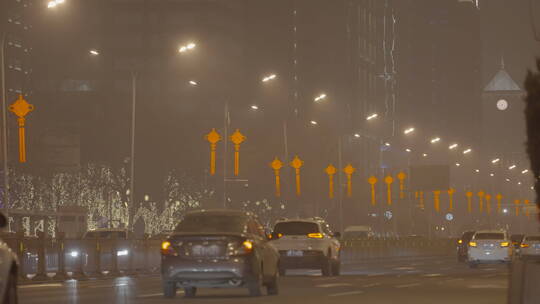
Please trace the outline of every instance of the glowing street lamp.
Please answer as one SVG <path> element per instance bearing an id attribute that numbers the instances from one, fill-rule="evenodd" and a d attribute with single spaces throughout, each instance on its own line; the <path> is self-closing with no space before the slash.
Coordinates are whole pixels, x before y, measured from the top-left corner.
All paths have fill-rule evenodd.
<path id="1" fill-rule="evenodd" d="M 384 145 L 388 147 L 392 146 L 391 145 L 389 142 L 385 142 L 385 144 Z"/>
<path id="2" fill-rule="evenodd" d="M 312 120 L 311 119 L 310 124 L 314 126 L 318 125 L 317 121 Z"/>
<path id="3" fill-rule="evenodd" d="M 492 173 L 490 175 L 491 177 L 495 177 L 493 176 L 496 174 Z"/>
<path id="4" fill-rule="evenodd" d="M 90 55 L 95 56 L 96 56 L 100 55 L 99 51 L 95 49 L 90 49 L 92 50 L 89 50 Z"/>
<path id="5" fill-rule="evenodd" d="M 198 84 L 199 83 L 193 80 L 191 80 L 190 79 L 189 84 L 193 86 L 197 86 Z"/>
<path id="6" fill-rule="evenodd" d="M 326 99 L 327 95 L 323 93 L 323 94 L 320 95 L 314 98 L 314 101 L 317 102 L 321 101 L 322 100 Z"/>
<path id="7" fill-rule="evenodd" d="M 481 171 L 479 169 L 475 169 L 475 172 L 478 173 Z"/>
<path id="8" fill-rule="evenodd" d="M 256 105 L 251 105 L 251 109 L 253 110 L 257 110 L 260 108 Z"/>
<path id="9" fill-rule="evenodd" d="M 516 168 L 516 165 L 510 165 L 512 166 L 508 167 L 509 170 L 514 170 L 512 169 Z"/>
<path id="10" fill-rule="evenodd" d="M 412 150 L 410 148 L 406 148 L 405 151 L 410 153 Z"/>
<path id="11" fill-rule="evenodd" d="M 378 114 L 376 113 L 374 113 L 366 117 L 366 121 L 367 120 L 369 121 L 374 119 L 378 117 Z"/>
<path id="12" fill-rule="evenodd" d="M 422 155 L 423 157 L 427 157 L 429 155 L 427 153 L 423 153 Z"/>
<path id="13" fill-rule="evenodd" d="M 529 170 L 527 169 L 524 170 L 520 173 L 525 174 L 529 172 Z"/>
<path id="14" fill-rule="evenodd" d="M 276 78 L 277 76 L 276 74 L 273 74 L 263 77 L 262 82 L 267 82 Z"/>
<path id="15" fill-rule="evenodd" d="M 459 163 L 454 164 L 458 167 L 462 164 Z"/>
<path id="16" fill-rule="evenodd" d="M 358 133 L 356 133 L 355 132 L 354 137 L 359 138 L 362 136 Z"/>
<path id="17" fill-rule="evenodd" d="M 180 47 L 178 51 L 181 53 L 184 53 L 195 48 L 196 46 L 196 44 L 192 42 L 189 42 L 188 44 L 181 46 Z"/>
<path id="18" fill-rule="evenodd" d="M 404 134 L 407 135 L 415 131 L 415 128 L 411 127 L 409 128 L 408 128 L 404 130 Z"/>
<path id="19" fill-rule="evenodd" d="M 57 5 L 62 4 L 66 1 L 64 0 L 52 0 L 54 1 L 49 1 L 47 5 L 48 8 L 51 9 L 56 7 Z"/>
<path id="20" fill-rule="evenodd" d="M 451 150 L 453 150 L 457 148 L 458 146 L 458 144 L 456 143 L 452 144 L 449 146 L 450 151 Z"/>
<path id="21" fill-rule="evenodd" d="M 441 138 L 440 137 L 436 137 L 432 139 L 431 140 L 432 145 L 433 144 L 439 142 L 440 142 Z"/>
<path id="22" fill-rule="evenodd" d="M 499 162 L 501 160 L 498 158 L 494 159 L 490 162 L 493 164 L 495 164 Z"/>
<path id="23" fill-rule="evenodd" d="M 472 149 L 469 148 L 465 150 L 464 149 L 463 154 L 468 154 L 472 152 Z"/>

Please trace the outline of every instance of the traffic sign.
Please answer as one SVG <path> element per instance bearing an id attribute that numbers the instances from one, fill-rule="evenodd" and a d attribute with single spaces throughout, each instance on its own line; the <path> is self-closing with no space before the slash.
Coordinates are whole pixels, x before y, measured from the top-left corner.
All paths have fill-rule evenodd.
<path id="1" fill-rule="evenodd" d="M 447 213 L 445 217 L 447 221 L 452 221 L 454 218 L 453 214 L 451 213 Z"/>

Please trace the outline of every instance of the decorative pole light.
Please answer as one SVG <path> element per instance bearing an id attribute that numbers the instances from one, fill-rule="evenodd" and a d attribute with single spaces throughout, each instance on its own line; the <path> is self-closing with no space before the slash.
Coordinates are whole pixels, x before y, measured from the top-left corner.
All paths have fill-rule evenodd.
<path id="1" fill-rule="evenodd" d="M 34 105 L 30 104 L 24 99 L 22 94 L 20 94 L 18 99 L 14 103 L 9 106 L 9 110 L 15 114 L 19 118 L 17 118 L 19 130 L 19 163 L 26 163 L 26 150 L 25 129 L 26 115 L 35 109 Z"/>
<path id="2" fill-rule="evenodd" d="M 433 191 L 434 197 L 434 208 L 437 213 L 441 212 L 440 211 L 440 197 L 441 191 L 439 190 L 435 190 Z"/>
<path id="3" fill-rule="evenodd" d="M 235 151 L 234 156 L 234 175 L 237 176 L 239 175 L 240 152 L 240 146 L 246 139 L 246 137 L 238 130 L 240 129 L 236 129 L 236 130 L 230 137 L 231 142 L 233 142 Z"/>
<path id="4" fill-rule="evenodd" d="M 484 202 L 485 192 L 483 191 L 479 191 L 477 194 L 479 198 L 479 210 L 481 214 L 483 212 Z"/>
<path id="5" fill-rule="evenodd" d="M 352 177 L 353 173 L 357 170 L 350 164 L 348 164 L 344 169 L 343 167 L 343 171 L 346 175 L 347 179 L 347 195 L 349 198 L 352 197 Z"/>
<path id="6" fill-rule="evenodd" d="M 446 192 L 448 192 L 449 200 L 449 212 L 452 212 L 453 210 L 453 196 L 456 191 L 455 189 L 451 188 Z"/>
<path id="7" fill-rule="evenodd" d="M 397 175 L 397 179 L 399 180 L 400 198 L 400 199 L 404 199 L 404 182 L 406 178 L 406 174 L 403 172 L 399 172 Z"/>
<path id="8" fill-rule="evenodd" d="M 458 146 L 458 144 L 456 143 L 452 144 L 449 146 L 450 151 L 451 150 L 453 150 L 457 148 Z"/>
<path id="9" fill-rule="evenodd" d="M 376 113 L 374 113 L 366 117 L 366 121 L 367 120 L 369 121 L 374 119 L 378 117 L 378 114 Z"/>
<path id="10" fill-rule="evenodd" d="M 431 140 L 432 145 L 434 143 L 440 142 L 441 138 L 440 137 L 436 137 L 432 139 Z"/>
<path id="11" fill-rule="evenodd" d="M 326 174 L 328 175 L 329 181 L 329 191 L 328 195 L 330 199 L 333 199 L 334 197 L 334 175 L 336 174 L 337 170 L 331 163 L 325 170 Z"/>
<path id="12" fill-rule="evenodd" d="M 463 154 L 468 154 L 472 152 L 472 150 L 473 149 L 469 148 L 465 150 L 464 149 Z"/>
<path id="13" fill-rule="evenodd" d="M 408 128 L 404 130 L 404 134 L 407 135 L 414 132 L 415 130 L 415 128 L 411 127 L 409 128 Z"/>
<path id="14" fill-rule="evenodd" d="M 210 133 L 208 133 L 205 137 L 206 139 L 210 144 L 211 151 L 210 156 L 210 175 L 215 175 L 216 161 L 216 145 L 221 139 L 221 137 L 217 131 L 213 128 Z"/>
<path id="15" fill-rule="evenodd" d="M 271 163 L 270 165 L 273 170 L 274 170 L 275 178 L 275 193 L 276 197 L 280 197 L 281 196 L 280 177 L 280 170 L 283 166 L 283 163 L 276 157 Z"/>
<path id="16" fill-rule="evenodd" d="M 517 199 L 515 201 L 514 199 L 515 211 L 515 215 L 518 216 L 519 216 L 520 205 L 520 201 L 521 200 Z"/>
<path id="17" fill-rule="evenodd" d="M 491 195 L 490 194 L 486 194 L 485 197 L 486 206 L 487 214 L 490 214 L 491 212 L 491 207 L 490 203 L 491 199 Z"/>
<path id="18" fill-rule="evenodd" d="M 472 202 L 473 192 L 469 191 L 464 195 L 466 195 L 468 204 L 467 208 L 468 212 L 468 213 L 472 213 Z"/>
<path id="19" fill-rule="evenodd" d="M 497 202 L 497 213 L 500 213 L 501 211 L 502 204 L 502 200 L 503 196 L 499 193 L 500 194 L 497 194 L 495 198 L 496 198 Z"/>
<path id="20" fill-rule="evenodd" d="M 378 180 L 377 179 L 375 176 L 370 176 L 368 179 L 368 183 L 370 184 L 371 188 L 371 205 L 374 206 L 376 205 L 375 186 Z"/>
<path id="21" fill-rule="evenodd" d="M 389 206 L 392 205 L 392 190 L 391 186 L 394 181 L 393 177 L 391 176 L 386 176 L 384 180 L 384 181 L 387 185 L 387 203 Z"/>
<path id="22" fill-rule="evenodd" d="M 300 174 L 300 170 L 304 163 L 300 158 L 296 155 L 292 161 L 290 163 L 291 167 L 295 169 L 296 181 L 296 194 L 297 196 L 301 196 L 301 185 Z"/>

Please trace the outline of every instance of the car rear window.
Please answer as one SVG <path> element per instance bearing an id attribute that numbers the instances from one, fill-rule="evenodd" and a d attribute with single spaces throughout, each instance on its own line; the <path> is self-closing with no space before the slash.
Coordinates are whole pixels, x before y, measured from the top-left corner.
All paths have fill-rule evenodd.
<path id="1" fill-rule="evenodd" d="M 529 241 L 540 241 L 540 236 L 530 236 L 526 237 L 526 240 Z"/>
<path id="2" fill-rule="evenodd" d="M 303 222 L 299 221 L 297 222 L 285 222 L 279 223 L 275 225 L 274 233 L 285 235 L 306 235 L 310 233 L 320 233 L 319 228 L 316 223 L 308 222 Z"/>
<path id="3" fill-rule="evenodd" d="M 175 232 L 202 233 L 212 233 L 229 232 L 240 233 L 244 232 L 246 223 L 246 218 L 241 216 L 219 215 L 208 215 L 196 215 L 186 216 L 178 225 L 175 230 Z"/>
<path id="4" fill-rule="evenodd" d="M 504 233 L 479 233 L 474 236 L 474 238 L 477 240 L 485 240 L 504 239 Z"/>

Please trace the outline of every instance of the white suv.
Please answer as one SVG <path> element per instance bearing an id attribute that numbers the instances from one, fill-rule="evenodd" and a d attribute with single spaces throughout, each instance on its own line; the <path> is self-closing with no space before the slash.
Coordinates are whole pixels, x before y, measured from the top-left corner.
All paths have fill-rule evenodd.
<path id="1" fill-rule="evenodd" d="M 510 263 L 513 254 L 511 241 L 506 232 L 502 231 L 491 231 L 477 231 L 474 235 L 469 243 L 468 254 L 468 260 L 470 268 L 474 268 L 483 263 Z"/>
<path id="2" fill-rule="evenodd" d="M 291 219 L 281 220 L 276 223 L 272 235 L 272 244 L 279 250 L 280 256 L 280 274 L 285 275 L 287 269 L 320 269 L 323 276 L 339 275 L 340 271 L 340 261 L 339 256 L 340 244 L 331 231 L 329 225 L 323 220 L 319 218 L 314 218 L 310 219 Z"/>

